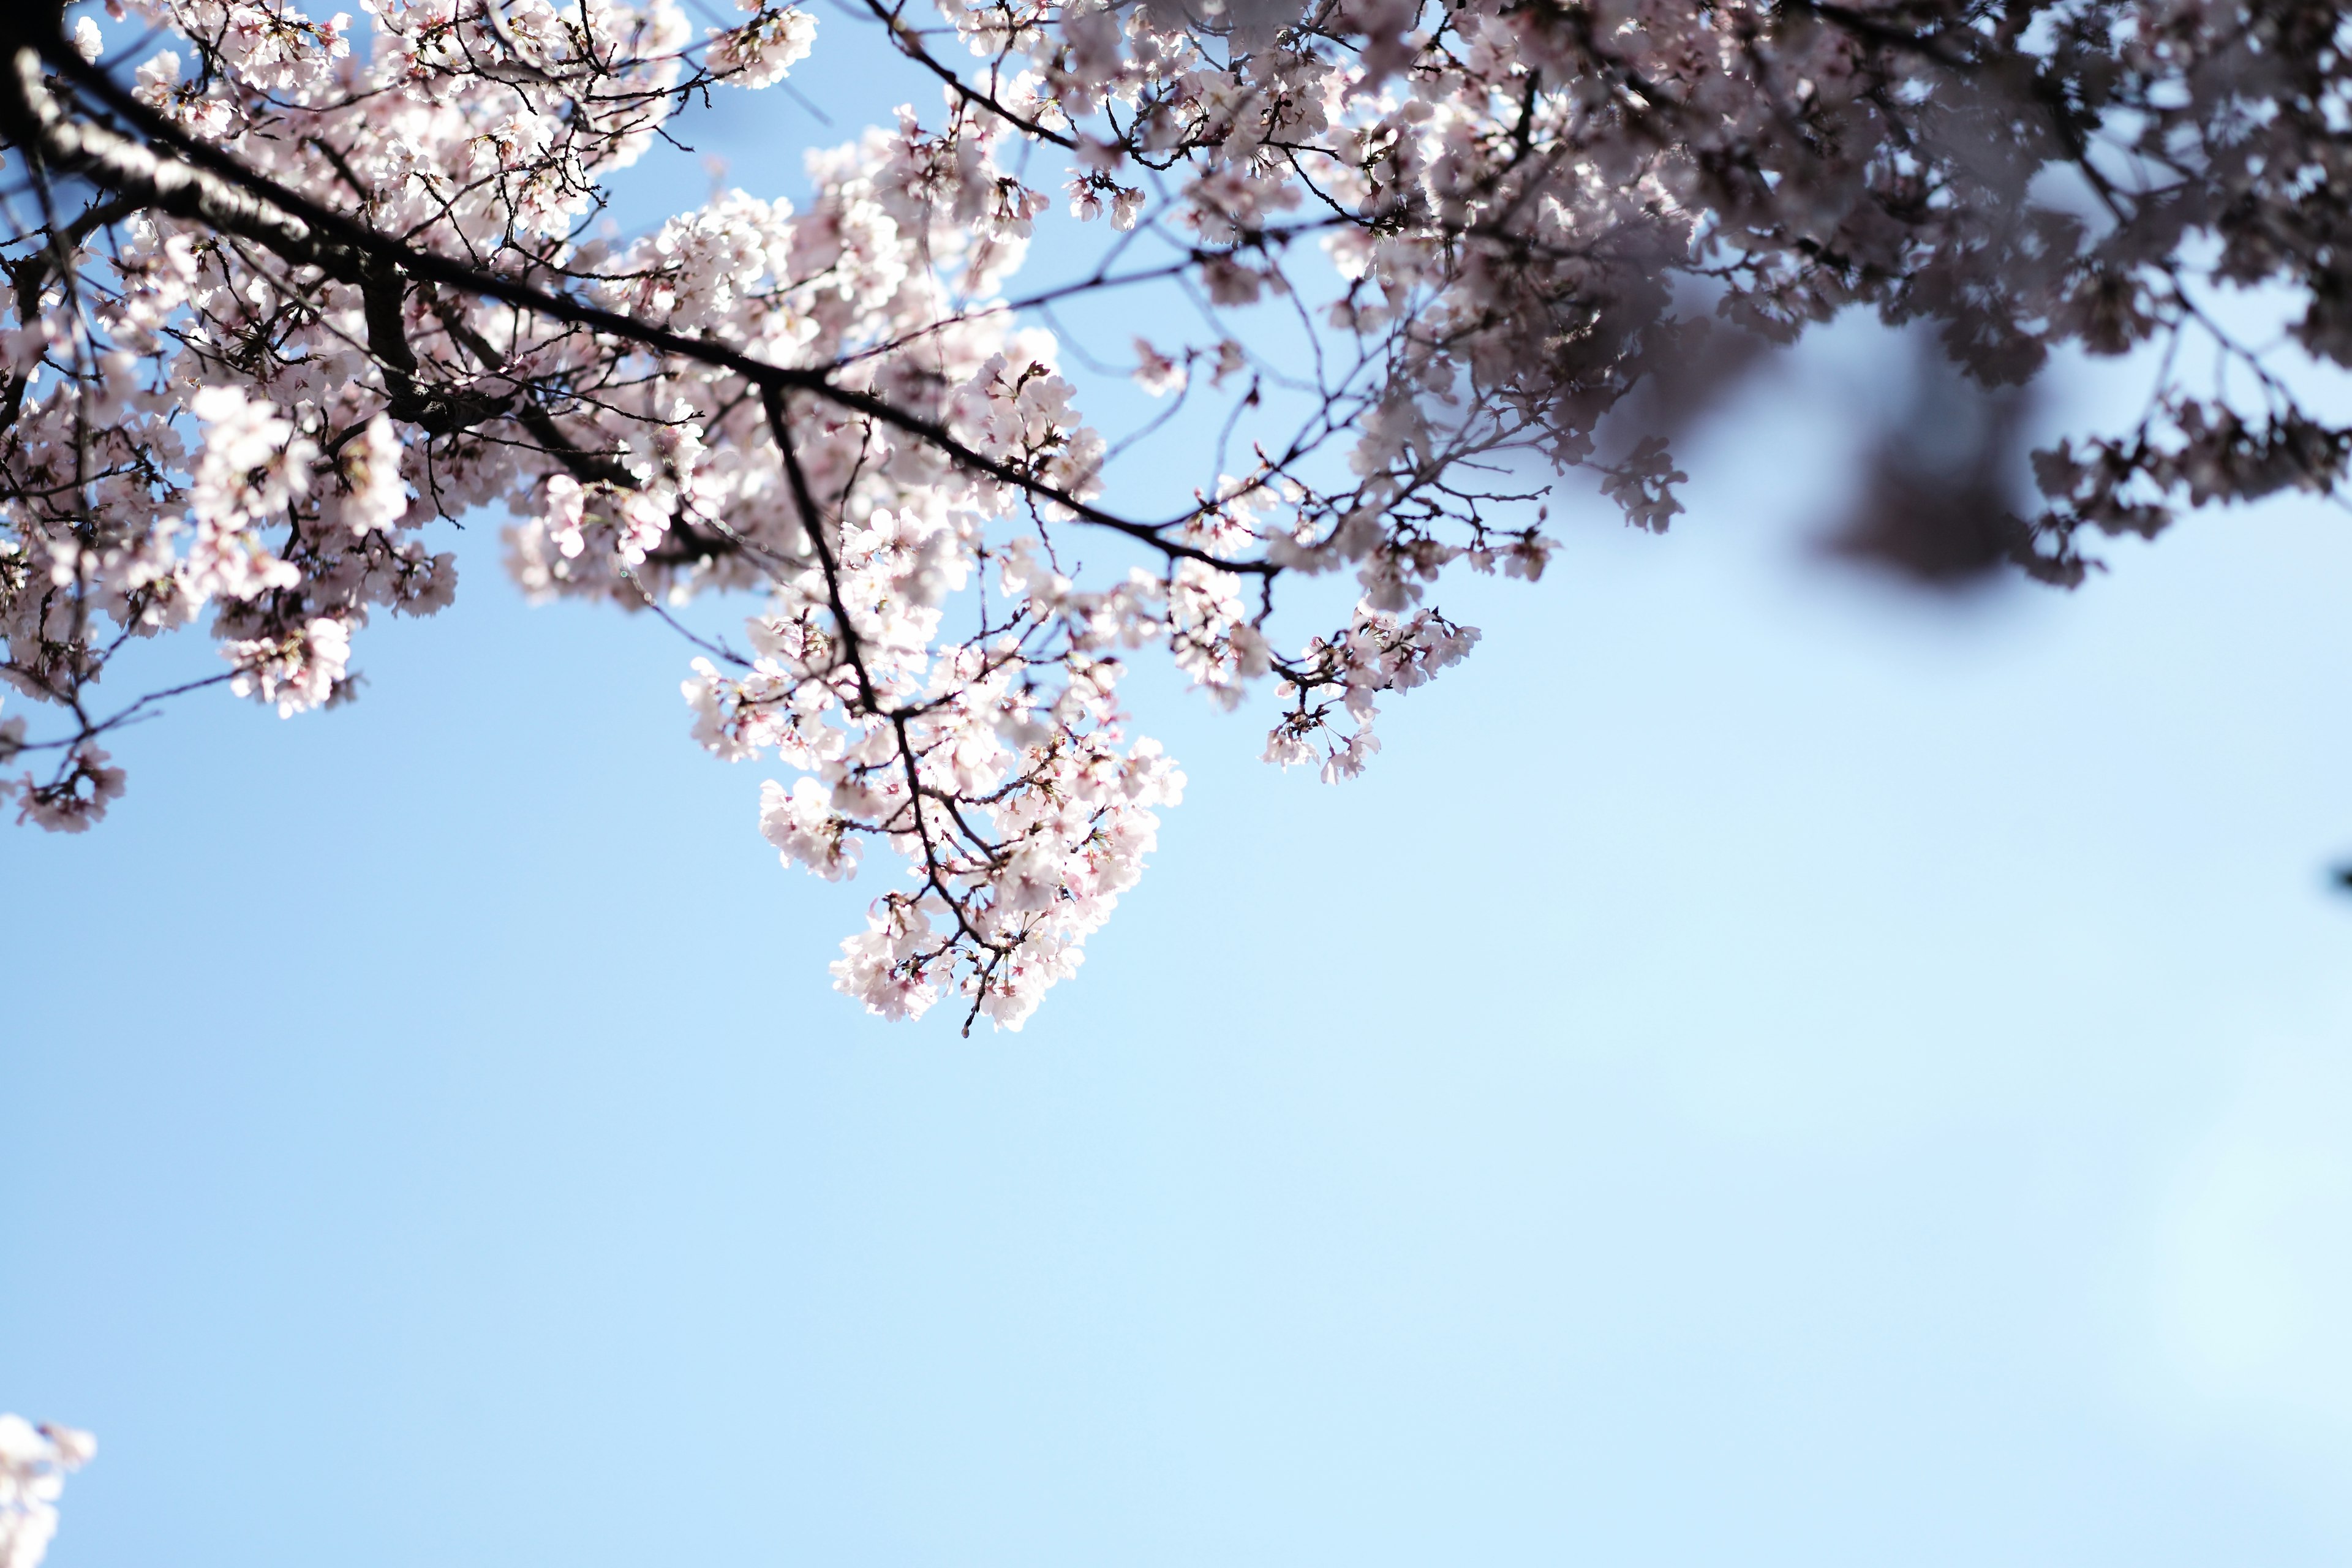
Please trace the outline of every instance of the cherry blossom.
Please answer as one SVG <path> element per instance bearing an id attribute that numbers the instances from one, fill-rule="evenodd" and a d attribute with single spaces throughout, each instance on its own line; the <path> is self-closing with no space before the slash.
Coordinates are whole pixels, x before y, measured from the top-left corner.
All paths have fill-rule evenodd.
<path id="1" fill-rule="evenodd" d="M 96 1456 L 96 1440 L 89 1433 L 64 1426 L 31 1424 L 15 1414 L 0 1414 L 0 1568 L 38 1568 L 58 1527 L 57 1503 L 67 1474 L 80 1468 Z"/>
<path id="2" fill-rule="evenodd" d="M 1545 500 L 1576 478 L 1651 532 L 1680 514 L 1679 413 L 1768 347 L 1851 310 L 1925 332 L 1990 409 L 1957 537 L 1927 549 L 1864 529 L 1853 546 L 1929 576 L 2007 563 L 2053 584 L 2083 581 L 2097 535 L 2156 535 L 2182 510 L 2294 490 L 2338 496 L 2352 436 L 2307 390 L 2352 363 L 2350 23 L 2312 0 L 1548 1 L 1016 0 L 862 0 L 915 86 L 871 128 L 810 151 L 802 202 L 728 190 L 639 234 L 602 233 L 608 186 L 714 88 L 771 89 L 823 46 L 811 12 L 762 0 L 698 28 L 674 0 L 383 0 L 320 18 L 287 0 L 110 0 L 103 21 L 47 0 L 1 15 L 0 671 L 20 704 L 0 725 L 0 786 L 26 823 L 79 832 L 123 795 L 117 729 L 206 685 L 296 714 L 349 699 L 374 615 L 434 615 L 457 586 L 436 531 L 484 511 L 505 518 L 509 571 L 531 596 L 593 599 L 671 619 L 694 642 L 684 686 L 693 736 L 718 757 L 772 763 L 756 826 L 784 861 L 828 880 L 881 879 L 834 976 L 875 1012 L 909 1017 L 952 997 L 964 1018 L 1018 1027 L 1139 877 L 1184 778 L 1119 702 L 1129 658 L 1157 649 L 1215 705 L 1273 704 L 1265 757 L 1341 782 L 1370 763 L 1381 702 L 1453 667 L 1480 641 L 1437 603 L 1460 571 L 1537 582 L 1554 554 Z M 2021 454 L 2014 397 L 2057 354 L 2138 357 L 2151 390 L 2120 424 Z M 219 661 L 179 685 L 111 697 L 117 658 L 166 634 L 211 639 Z M 1078 295 L 1150 301 L 1147 334 L 1090 345 L 1065 336 L 1056 309 Z M 1295 584 L 1343 584 L 1339 624 L 1297 624 Z M 1120 465 L 1151 442 L 1194 476 L 1171 489 Z M 1996 469 L 2013 458 L 2042 500 L 2013 505 Z M 1099 419 L 1135 388 L 1152 409 L 1133 429 Z"/>

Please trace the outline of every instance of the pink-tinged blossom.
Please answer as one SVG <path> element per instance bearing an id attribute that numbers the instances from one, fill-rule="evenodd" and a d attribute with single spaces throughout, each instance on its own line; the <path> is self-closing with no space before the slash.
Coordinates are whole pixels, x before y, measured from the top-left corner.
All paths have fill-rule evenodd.
<path id="1" fill-rule="evenodd" d="M 203 454 L 197 462 L 190 499 L 195 535 L 189 587 L 197 597 L 250 598 L 268 589 L 290 587 L 299 581 L 299 570 L 272 553 L 261 532 L 299 497 L 307 496 L 317 446 L 268 404 L 250 400 L 240 387 L 207 386 L 189 398 L 190 411 L 205 423 Z"/>
<path id="2" fill-rule="evenodd" d="M 1139 336 L 1133 342 L 1138 362 L 1135 380 L 1143 390 L 1155 397 L 1183 390 L 1187 377 L 1187 368 L 1181 361 L 1160 352 L 1148 340 Z"/>
<path id="3" fill-rule="evenodd" d="M 0 788 L 13 795 L 20 807 L 16 821 L 66 833 L 82 833 L 104 818 L 109 803 L 127 793 L 126 772 L 111 764 L 109 752 L 83 740 L 68 748 L 63 763 L 44 781 L 29 772 L 14 781 L 0 781 Z"/>
<path id="4" fill-rule="evenodd" d="M 67 1476 L 95 1458 L 97 1442 L 89 1433 L 64 1426 L 31 1424 L 15 1414 L 0 1414 L 0 1568 L 39 1568 L 59 1522 L 57 1505 Z"/>
<path id="5" fill-rule="evenodd" d="M 817 32 L 814 16 L 797 8 L 772 8 L 757 0 L 747 0 L 742 8 L 755 13 L 753 19 L 730 29 L 713 29 L 705 59 L 709 68 L 733 85 L 753 89 L 768 87 L 783 79 L 791 68 L 810 54 Z"/>
<path id="6" fill-rule="evenodd" d="M 234 693 L 276 705 L 282 718 L 326 704 L 348 671 L 350 632 L 339 620 L 319 616 L 288 637 L 226 643 L 220 651 L 236 671 L 230 684 Z"/>
<path id="7" fill-rule="evenodd" d="M 799 865 L 830 881 L 855 877 L 861 846 L 849 833 L 854 825 L 833 810 L 829 793 L 814 779 L 803 776 L 788 790 L 773 780 L 762 784 L 761 830 L 786 865 Z"/>
<path id="8" fill-rule="evenodd" d="M 333 521 L 354 535 L 392 532 L 409 510 L 410 499 L 401 473 L 402 447 L 389 417 L 380 413 L 371 417 L 355 438 L 348 442 L 334 462 L 339 483 Z"/>
<path id="9" fill-rule="evenodd" d="M 736 648 L 703 638 L 682 688 L 698 744 L 797 774 L 763 790 L 759 828 L 788 863 L 890 881 L 834 968 L 842 989 L 890 1017 L 941 1004 L 1017 1027 L 1139 877 L 1182 778 L 1118 704 L 1128 658 L 1162 655 L 1213 703 L 1276 697 L 1266 759 L 1345 781 L 1373 759 L 1381 703 L 1458 662 L 1479 638 L 1437 604 L 1462 571 L 1536 582 L 1554 554 L 1541 498 L 1578 476 L 1639 529 L 1662 531 L 1683 509 L 1668 427 L 1754 350 L 1856 309 L 1921 328 L 1976 386 L 2014 386 L 2056 352 L 2150 353 L 2158 384 L 2127 427 L 2034 453 L 2037 512 L 1969 504 L 1961 570 L 2006 561 L 2055 584 L 2080 580 L 2094 534 L 2157 534 L 2181 507 L 2342 489 L 2352 430 L 2270 367 L 2352 363 L 2340 7 L 2308 0 L 2078 0 L 2019 30 L 1988 27 L 1959 0 L 1874 9 L 1633 0 L 1609 8 L 1337 0 L 1312 16 L 1268 0 L 1204 5 L 940 0 L 941 29 L 894 10 L 887 37 L 925 85 L 878 124 L 808 153 L 804 204 L 722 190 L 641 233 L 585 238 L 622 171 L 711 86 L 769 87 L 815 46 L 810 14 L 762 0 L 705 29 L 675 0 L 383 0 L 320 19 L 283 0 L 119 0 L 108 13 L 156 40 L 126 83 L 135 117 L 89 79 L 106 42 L 94 20 L 34 31 L 0 7 L 0 131 L 96 197 L 0 237 L 0 679 L 52 727 L 0 726 L 5 795 L 24 821 L 79 832 L 123 790 L 100 686 L 127 641 L 176 633 L 214 642 L 223 685 L 291 714 L 342 699 L 373 611 L 425 616 L 451 602 L 455 563 L 427 531 L 501 509 L 510 572 L 527 593 L 667 614 L 711 593 L 758 595 Z M 1060 193 L 1100 251 L 1024 281 L 1039 217 Z M 1121 328 L 1104 344 L 1062 342 L 1063 296 L 1118 289 Z M 1284 605 L 1297 577 L 1353 585 L 1343 624 L 1318 634 Z M 1113 469 L 1127 443 L 1155 436 L 1194 467 L 1162 491 Z M 2267 338 L 2223 335 L 2202 301 L 2221 286 L 2282 310 Z M 1106 430 L 1089 403 L 1105 371 L 1164 401 L 1129 426 Z M 2244 397 L 2182 379 L 2212 356 Z M 2011 457 L 2000 415 L 1986 471 Z"/>

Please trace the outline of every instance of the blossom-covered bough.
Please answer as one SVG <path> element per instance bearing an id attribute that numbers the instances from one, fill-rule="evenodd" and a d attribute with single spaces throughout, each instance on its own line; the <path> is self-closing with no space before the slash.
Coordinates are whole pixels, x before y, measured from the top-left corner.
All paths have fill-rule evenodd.
<path id="1" fill-rule="evenodd" d="M 1344 778 L 1367 762 L 1379 700 L 1460 660 L 1478 637 L 1423 601 L 1449 567 L 1537 577 L 1551 547 L 1534 505 L 1558 470 L 1587 469 L 1635 525 L 1661 530 L 1680 508 L 1664 395 L 1852 306 L 1928 324 L 1960 371 L 1989 388 L 2026 383 L 2057 349 L 2144 356 L 2150 392 L 2126 426 L 2033 454 L 2042 507 L 1972 517 L 1962 557 L 2078 582 L 2085 530 L 2153 535 L 2180 505 L 2340 486 L 2348 435 L 2307 406 L 2314 367 L 2352 363 L 2352 103 L 2339 7 L 2285 0 L 1939 0 L 1852 5 L 1811 0 L 847 0 L 937 96 L 848 144 L 811 153 L 804 209 L 731 192 L 636 237 L 597 237 L 607 182 L 712 88 L 768 88 L 814 46 L 814 19 L 766 0 L 697 24 L 672 0 L 362 0 L 362 20 L 311 18 L 284 0 L 110 0 L 104 17 L 32 0 L 0 9 L 8 324 L 0 345 L 0 672 L 55 728 L 0 727 L 21 816 L 78 832 L 124 787 L 105 743 L 163 700 L 216 683 L 292 713 L 347 696 L 352 641 L 372 613 L 432 614 L 455 588 L 435 525 L 503 506 L 511 570 L 532 595 L 596 597 L 663 615 L 717 590 L 764 595 L 742 650 L 704 637 L 687 689 L 701 742 L 721 756 L 777 755 L 800 776 L 765 788 L 761 827 L 787 860 L 842 879 L 875 839 L 908 868 L 834 966 L 843 988 L 894 1017 L 960 994 L 966 1016 L 1017 1026 L 1136 879 L 1182 777 L 1120 714 L 1121 655 L 1155 644 L 1220 701 L 1270 683 L 1283 708 L 1265 754 Z M 1055 313 L 1117 290 L 1159 291 L 1196 325 L 1119 351 L 1163 413 L 1117 440 L 1080 412 L 1087 353 Z M 97 688 L 128 643 L 202 623 L 219 647 L 214 673 L 105 703 Z M 1277 586 L 1338 571 L 1360 595 L 1345 623 L 1299 642 L 1276 634 Z M 1175 494 L 1119 479 L 1121 452 L 1177 428 L 1214 458 Z M 1039 224 L 1100 242 L 1087 266 L 1024 267 Z M 2248 342 L 2240 300 L 2284 311 L 2276 341 Z"/>

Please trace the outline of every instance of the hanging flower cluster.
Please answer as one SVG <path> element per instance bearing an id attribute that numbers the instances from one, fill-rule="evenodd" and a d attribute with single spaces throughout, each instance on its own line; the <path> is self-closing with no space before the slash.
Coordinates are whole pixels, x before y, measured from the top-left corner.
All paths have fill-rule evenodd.
<path id="1" fill-rule="evenodd" d="M 100 741 L 161 698 L 215 683 L 289 715 L 344 700 L 372 614 L 432 615 L 456 587 L 431 529 L 484 507 L 506 512 L 510 570 L 528 593 L 668 610 L 712 590 L 760 594 L 742 654 L 711 641 L 685 686 L 705 746 L 796 770 L 764 791 L 759 826 L 785 860 L 832 879 L 903 868 L 834 967 L 842 988 L 894 1017 L 958 997 L 966 1016 L 1017 1026 L 1137 879 L 1183 777 L 1119 710 L 1123 658 L 1153 646 L 1220 703 L 1267 688 L 1281 708 L 1265 755 L 1341 780 L 1367 764 L 1380 700 L 1459 661 L 1479 637 L 1423 601 L 1452 568 L 1538 578 L 1553 549 L 1535 504 L 1561 469 L 1588 469 L 1634 525 L 1661 531 L 1681 508 L 1668 437 L 1603 427 L 1644 385 L 1689 388 L 1740 338 L 1781 342 L 1851 306 L 1933 326 L 1948 356 L 1987 387 L 2029 380 L 2056 350 L 2152 353 L 2156 386 L 2136 425 L 2034 455 L 2042 507 L 1980 521 L 1990 549 L 2053 583 L 2081 579 L 2084 531 L 2154 534 L 2182 507 L 2339 486 L 2352 435 L 2298 399 L 2312 369 L 2352 364 L 2352 29 L 2336 6 L 2294 0 L 943 0 L 938 15 L 862 0 L 936 103 L 811 157 L 804 205 L 728 192 L 636 238 L 593 238 L 605 188 L 700 94 L 774 85 L 816 44 L 809 14 L 766 0 L 699 34 L 673 0 L 364 0 L 359 23 L 273 0 L 109 0 L 109 24 L 31 4 L 1 16 L 0 677 L 62 733 L 0 719 L 1 784 L 25 821 L 76 832 L 100 817 L 125 782 Z M 1153 503 L 1113 484 L 1114 441 L 1081 411 L 1094 354 L 1046 331 L 1064 299 L 1127 289 L 1175 302 L 1128 352 L 1166 427 L 1223 431 L 1192 493 Z M 212 675 L 106 710 L 95 691 L 130 642 L 201 626 L 220 657 Z M 1276 633 L 1278 583 L 1351 574 L 1355 608 L 1320 636 Z M 1015 287 L 1042 221 L 1102 243 L 1099 263 L 1025 296 Z M 2279 342 L 2250 347 L 2214 303 L 2225 288 L 2286 303 Z"/>

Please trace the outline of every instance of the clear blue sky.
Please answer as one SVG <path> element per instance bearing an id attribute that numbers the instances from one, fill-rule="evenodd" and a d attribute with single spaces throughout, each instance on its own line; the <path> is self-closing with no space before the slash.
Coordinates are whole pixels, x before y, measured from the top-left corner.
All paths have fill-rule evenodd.
<path id="1" fill-rule="evenodd" d="M 520 1563 L 1019 1568 L 1484 1564 L 2343 1564 L 2352 1544 L 2352 918 L 2324 872 L 2352 847 L 2352 544 L 2341 517 L 2294 505 L 2197 520 L 2071 597 L 2019 586 L 1956 605 L 1898 595 L 1818 565 L 1801 542 L 1833 507 L 1844 386 L 1874 350 L 1855 333 L 1843 354 L 1751 396 L 1694 458 L 1689 515 L 1654 541 L 1577 501 L 1545 582 L 1444 595 L 1488 636 L 1472 662 L 1391 708 L 1374 772 L 1339 790 L 1259 765 L 1262 730 L 1147 679 L 1135 701 L 1193 781 L 1148 878 L 1023 1035 L 874 1025 L 828 989 L 824 965 L 873 890 L 782 872 L 753 826 L 761 768 L 704 759 L 676 691 L 688 651 L 643 616 L 521 605 L 477 527 L 453 611 L 363 636 L 364 700 L 291 722 L 222 696 L 125 740 L 131 795 L 87 838 L 0 834 L 14 975 L 0 1016 L 0 1407 L 95 1428 L 101 1457 L 70 1486 L 53 1568 L 487 1568 Z M 749 184 L 804 122 L 736 118 L 710 138 Z"/>

